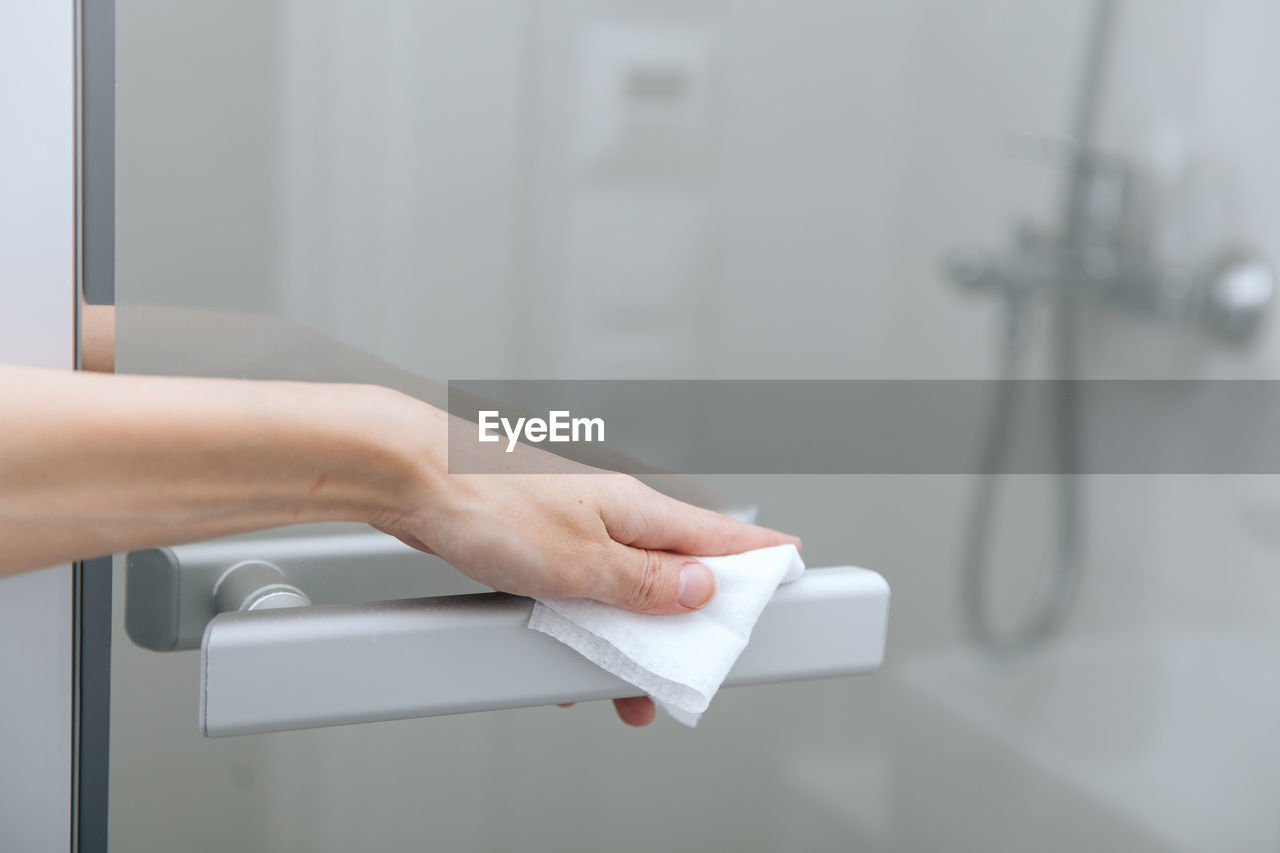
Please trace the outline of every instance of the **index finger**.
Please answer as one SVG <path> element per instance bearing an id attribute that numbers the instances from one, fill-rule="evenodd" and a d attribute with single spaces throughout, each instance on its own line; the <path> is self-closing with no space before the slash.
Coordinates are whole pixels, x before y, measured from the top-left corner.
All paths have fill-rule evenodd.
<path id="1" fill-rule="evenodd" d="M 639 487 L 638 495 L 630 496 L 611 495 L 609 499 L 601 501 L 600 512 L 610 536 L 622 544 L 652 550 L 661 550 L 696 556 L 717 556 L 735 554 L 759 548 L 790 544 L 801 547 L 801 539 L 789 534 L 734 519 L 720 513 L 680 502 L 637 483 Z"/>

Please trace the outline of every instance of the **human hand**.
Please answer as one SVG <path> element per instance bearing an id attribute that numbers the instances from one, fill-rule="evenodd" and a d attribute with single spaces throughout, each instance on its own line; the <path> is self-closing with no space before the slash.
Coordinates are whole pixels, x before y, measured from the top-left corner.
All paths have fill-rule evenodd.
<path id="1" fill-rule="evenodd" d="M 644 614 L 694 613 L 714 597 L 716 581 L 710 569 L 689 555 L 727 555 L 780 544 L 801 544 L 796 537 L 750 524 L 670 498 L 632 478 L 559 459 L 524 445 L 513 456 L 509 472 L 489 474 L 449 474 L 439 455 L 426 454 L 417 487 L 408 491 L 400 509 L 376 519 L 374 526 L 421 550 L 436 554 L 473 579 L 501 591 L 536 597 L 586 597 Z M 653 702 L 645 696 L 614 701 L 620 718 L 629 725 L 645 725 L 654 719 Z M 520 473 L 525 470 L 547 471 L 552 464 L 560 473 Z M 443 413 L 437 413 L 434 429 L 441 429 Z"/>

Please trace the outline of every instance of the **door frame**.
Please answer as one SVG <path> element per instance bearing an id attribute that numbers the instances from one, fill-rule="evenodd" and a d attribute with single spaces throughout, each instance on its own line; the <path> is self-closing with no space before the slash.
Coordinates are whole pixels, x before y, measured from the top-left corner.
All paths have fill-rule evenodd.
<path id="1" fill-rule="evenodd" d="M 0 120 L 10 132 L 0 134 L 0 325 L 0 362 L 64 369 L 77 368 L 78 302 L 87 293 L 96 303 L 113 301 L 114 254 L 114 0 L 11 0 L 0 8 Z M 0 751 L 5 769 L 0 778 L 0 848 L 36 852 L 106 850 L 110 635 L 110 558 L 55 566 L 0 581 Z"/>

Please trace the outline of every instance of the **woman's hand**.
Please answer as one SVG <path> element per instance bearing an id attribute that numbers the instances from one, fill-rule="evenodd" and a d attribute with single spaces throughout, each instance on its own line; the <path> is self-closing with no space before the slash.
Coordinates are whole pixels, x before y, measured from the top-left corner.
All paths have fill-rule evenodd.
<path id="1" fill-rule="evenodd" d="M 502 591 L 537 597 L 586 597 L 640 613 L 673 614 L 692 612 L 708 604 L 716 590 L 713 572 L 689 555 L 726 555 L 779 544 L 798 544 L 798 539 L 671 499 L 625 475 L 585 471 L 581 474 L 452 475 L 446 487 L 447 498 L 425 501 L 397 519 L 382 521 L 375 526 L 422 550 L 436 554 L 475 580 Z"/>
<path id="2" fill-rule="evenodd" d="M 420 549 L 437 555 L 475 580 L 504 592 L 537 597 L 586 597 L 645 614 L 691 613 L 705 606 L 715 595 L 715 574 L 691 555 L 725 555 L 781 544 L 800 544 L 796 537 L 746 523 L 669 498 L 629 476 L 601 471 L 557 458 L 528 446 L 519 446 L 506 473 L 448 475 L 441 432 L 448 429 L 447 416 L 433 409 L 423 412 L 435 437 L 425 445 L 414 480 L 417 485 L 404 493 L 401 506 L 374 520 L 374 526 Z M 619 717 L 633 725 L 645 725 L 654 718 L 653 704 L 647 697 L 616 701 Z M 563 473 L 519 473 L 525 470 L 557 470 Z"/>

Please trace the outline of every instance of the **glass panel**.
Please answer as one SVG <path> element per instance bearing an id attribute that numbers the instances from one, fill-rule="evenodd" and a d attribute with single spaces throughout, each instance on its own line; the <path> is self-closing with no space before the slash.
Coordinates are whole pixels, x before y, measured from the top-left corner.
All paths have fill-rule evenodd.
<path id="1" fill-rule="evenodd" d="M 464 0 L 384 3 L 119 0 L 117 357 L 121 371 L 355 379 L 414 385 L 457 378 L 1270 378 L 1280 371 L 1280 338 L 1272 328 L 1233 344 L 1258 275 L 1225 276 L 1224 259 L 1280 259 L 1280 114 L 1270 105 L 1280 7 L 1262 0 L 824 2 L 820 0 Z M 1268 677 L 1279 650 L 1276 559 L 1280 485 L 1269 477 L 1007 477 L 985 512 L 983 484 L 970 477 L 715 477 L 707 485 L 762 507 L 762 521 L 803 535 L 812 565 L 856 563 L 882 571 L 895 589 L 888 665 L 872 677 L 726 691 L 693 732 L 662 720 L 646 731 L 624 730 L 607 707 L 545 708 L 214 740 L 198 735 L 195 652 L 153 654 L 130 643 L 118 618 L 113 650 L 111 841 L 118 850 L 812 850 L 1273 850 L 1280 842 L 1280 696 Z M 1034 607 L 1045 577 L 1063 621 L 1005 643 Z"/>

